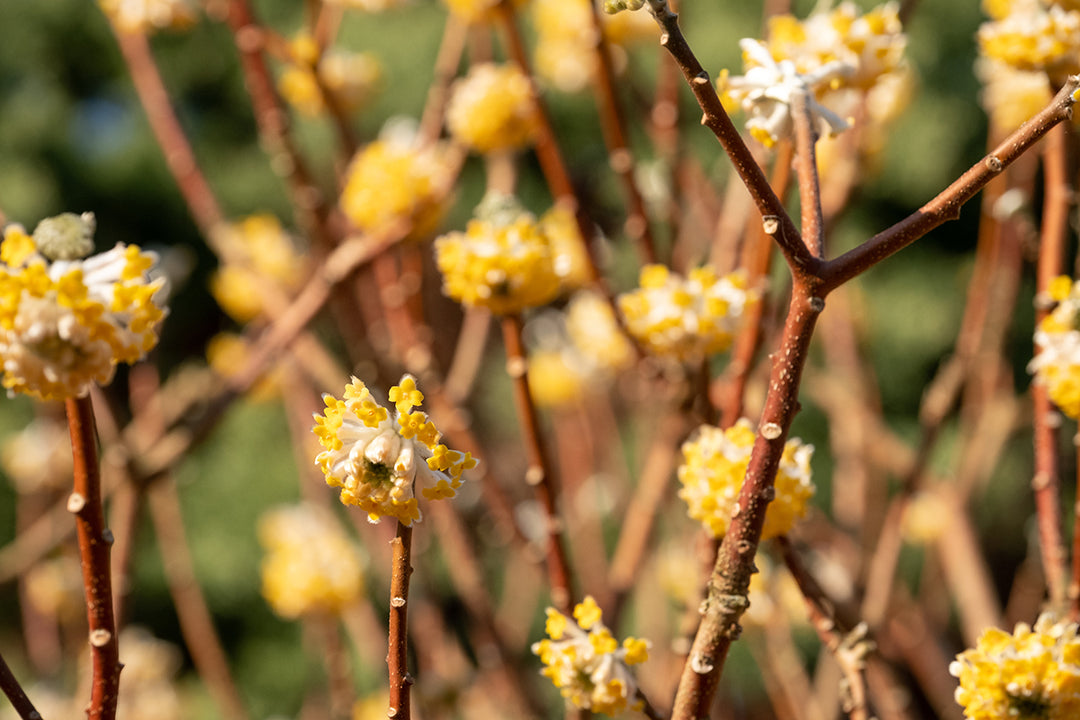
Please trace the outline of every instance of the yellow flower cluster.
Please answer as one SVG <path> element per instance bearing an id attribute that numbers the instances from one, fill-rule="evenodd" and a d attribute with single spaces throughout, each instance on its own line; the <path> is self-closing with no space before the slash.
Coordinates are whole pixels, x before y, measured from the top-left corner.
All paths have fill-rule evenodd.
<path id="1" fill-rule="evenodd" d="M 293 62 L 286 69 L 279 80 L 278 87 L 282 97 L 302 114 L 314 117 L 323 113 L 327 106 L 323 91 L 331 93 L 334 101 L 341 110 L 348 112 L 355 111 L 370 101 L 378 89 L 383 75 L 382 67 L 374 54 L 337 51 L 321 54 L 315 42 L 309 35 L 303 34 L 290 43 Z"/>
<path id="2" fill-rule="evenodd" d="M 414 492 L 416 483 L 420 481 L 423 496 L 430 501 L 454 497 L 463 482 L 462 473 L 478 464 L 469 454 L 451 450 L 440 442 L 441 435 L 424 412 L 412 410 L 424 400 L 412 376 L 406 375 L 389 392 L 389 399 L 397 410 L 392 419 L 388 410 L 376 402 L 363 382 L 355 378 L 346 386 L 343 401 L 329 395 L 323 396 L 326 407 L 323 415 L 316 415 L 314 431 L 324 449 L 316 458 L 316 463 L 324 473 L 327 484 L 340 489 L 341 503 L 358 506 L 368 514 L 368 519 L 375 524 L 388 515 L 408 526 L 422 518 Z"/>
<path id="3" fill-rule="evenodd" d="M 356 228 L 367 233 L 390 232 L 397 224 L 403 224 L 407 239 L 420 240 L 431 234 L 441 219 L 445 208 L 449 177 L 449 160 L 444 145 L 435 144 L 419 147 L 412 132 L 392 125 L 380 138 L 360 150 L 350 163 L 340 201 L 343 212 Z"/>
<path id="4" fill-rule="evenodd" d="M 451 232 L 435 240 L 436 261 L 444 279 L 443 290 L 445 294 L 464 305 L 484 307 L 497 314 L 511 314 L 550 302 L 560 291 L 560 280 L 555 268 L 551 244 L 533 215 L 513 206 L 502 211 L 486 214 L 488 219 L 474 219 L 469 222 L 464 232 Z"/>
<path id="5" fill-rule="evenodd" d="M 701 426 L 694 437 L 682 445 L 683 461 L 678 470 L 678 478 L 682 486 L 678 494 L 687 504 L 690 517 L 701 522 L 711 535 L 718 538 L 726 534 L 738 503 L 738 497 L 744 481 L 756 435 L 750 420 L 743 418 L 725 431 L 710 425 Z M 796 521 L 805 515 L 808 501 L 816 490 L 811 479 L 810 461 L 814 448 L 793 437 L 786 444 L 774 484 L 775 496 L 767 509 L 761 538 L 766 539 L 788 533 Z"/>
<path id="6" fill-rule="evenodd" d="M 18 225 L 7 226 L 0 249 L 0 356 L 3 360 L 3 386 L 11 393 L 22 392 L 47 401 L 85 395 L 93 384 L 108 384 L 113 376 L 117 362 L 135 363 L 156 345 L 158 327 L 167 312 L 157 304 L 165 279 L 150 280 L 147 274 L 158 258 L 153 253 L 143 252 L 138 246 L 118 244 L 109 251 L 83 259 L 59 259 L 49 262 L 39 251 L 39 240 L 51 241 L 51 233 L 45 230 L 61 224 L 77 230 L 79 242 L 91 240 L 94 226 L 93 214 L 87 213 L 80 217 L 68 213 L 42 222 L 32 238 Z"/>
<path id="7" fill-rule="evenodd" d="M 540 127 L 530 79 L 515 65 L 497 65 L 493 63 L 483 63 L 472 67 L 466 76 L 456 81 L 452 86 L 446 112 L 447 127 L 453 138 L 474 151 L 481 153 L 518 149 L 533 143 Z"/>
<path id="8" fill-rule="evenodd" d="M 995 127 L 1004 132 L 1012 132 L 1050 103 L 1053 94 L 1049 76 L 1043 71 L 1021 70 L 998 59 L 983 56 L 976 61 L 976 74 L 984 85 L 980 100 Z"/>
<path id="9" fill-rule="evenodd" d="M 495 9 L 501 0 L 442 0 L 451 13 L 468 23 L 481 23 L 493 20 L 495 13 Z M 514 7 L 522 5 L 525 0 L 509 0 Z"/>
<path id="10" fill-rule="evenodd" d="M 158 30 L 181 30 L 189 28 L 197 22 L 196 10 L 190 0 L 97 0 L 104 14 L 123 32 L 132 33 L 152 33 Z"/>
<path id="11" fill-rule="evenodd" d="M 1051 400 L 1069 417 L 1075 419 L 1080 418 L 1080 285 L 1064 275 L 1051 282 L 1049 293 L 1052 299 L 1058 303 L 1052 313 L 1043 319 L 1037 328 L 1034 337 L 1037 353 L 1028 366 L 1028 371 L 1035 374 L 1035 382 L 1044 385 Z"/>
<path id="12" fill-rule="evenodd" d="M 595 38 L 588 0 L 533 0 L 532 17 L 537 36 L 535 55 L 536 72 L 543 80 L 564 92 L 578 92 L 590 86 L 597 72 L 597 59 L 595 53 Z M 621 71 L 627 64 L 626 47 L 635 42 L 657 38 L 658 27 L 648 12 L 625 12 L 614 15 L 604 15 L 602 19 L 604 31 L 616 71 Z"/>
<path id="13" fill-rule="evenodd" d="M 649 641 L 627 637 L 620 646 L 610 631 L 602 622 L 602 611 L 590 595 L 573 610 L 574 621 L 552 608 L 547 608 L 546 632 L 549 637 L 533 644 L 532 652 L 538 655 L 545 666 L 541 673 L 552 681 L 569 703 L 580 708 L 615 716 L 627 709 L 640 709 L 642 702 L 638 695 L 637 684 L 628 667 L 648 660 Z"/>
<path id="14" fill-rule="evenodd" d="M 261 566 L 262 594 L 275 613 L 284 618 L 294 619 L 303 615 L 320 613 L 331 614 L 339 612 L 357 599 L 363 590 L 362 557 L 359 550 L 328 511 L 315 505 L 302 505 L 276 507 L 263 515 L 258 522 L 258 538 L 266 553 Z"/>
<path id="15" fill-rule="evenodd" d="M 591 366 L 602 372 L 613 373 L 628 367 L 634 360 L 634 348 L 619 326 L 612 305 L 595 291 L 581 291 L 572 296 L 566 310 L 566 330 L 575 349 L 583 356 Z"/>
<path id="16" fill-rule="evenodd" d="M 1020 70 L 1047 72 L 1052 80 L 1062 80 L 1066 74 L 1080 71 L 1080 10 L 1066 3 L 1043 0 L 988 0 L 983 6 L 992 19 L 980 27 L 978 37 L 981 53 Z"/>
<path id="17" fill-rule="evenodd" d="M 539 221 L 541 230 L 548 239 L 552 249 L 554 267 L 564 291 L 574 290 L 590 284 L 592 277 L 592 271 L 587 249 L 579 231 L 573 212 L 560 205 L 555 205 L 541 216 Z"/>
<path id="18" fill-rule="evenodd" d="M 1066 720 L 1080 716 L 1080 641 L 1077 637 L 1077 624 L 1057 620 L 1049 613 L 1043 613 L 1037 620 L 1033 629 L 1025 623 L 1018 623 L 1012 634 L 997 628 L 991 628 L 983 632 L 974 648 L 960 653 L 948 670 L 960 680 L 955 695 L 956 700 L 964 709 L 964 716 L 973 720 L 999 720 L 1003 718 L 1022 720 Z"/>
<path id="19" fill-rule="evenodd" d="M 222 310 L 239 323 L 249 322 L 264 312 L 261 288 L 269 284 L 288 292 L 296 290 L 306 275 L 307 265 L 305 257 L 297 252 L 293 239 L 283 228 L 275 216 L 262 214 L 250 216 L 221 230 L 216 237 L 222 249 L 222 263 L 210 278 L 210 290 Z"/>
<path id="20" fill-rule="evenodd" d="M 757 300 L 757 293 L 748 289 L 745 275 L 739 271 L 722 277 L 709 267 L 693 268 L 685 279 L 661 265 L 647 265 L 641 270 L 638 290 L 618 296 L 618 304 L 630 333 L 650 352 L 683 360 L 696 360 L 728 349 L 747 305 Z"/>
<path id="21" fill-rule="evenodd" d="M 66 424 L 46 416 L 36 418 L 16 433 L 6 437 L 0 445 L 0 466 L 11 485 L 17 492 L 26 494 L 43 491 L 56 491 L 71 487 L 73 462 L 70 447 L 70 432 Z"/>

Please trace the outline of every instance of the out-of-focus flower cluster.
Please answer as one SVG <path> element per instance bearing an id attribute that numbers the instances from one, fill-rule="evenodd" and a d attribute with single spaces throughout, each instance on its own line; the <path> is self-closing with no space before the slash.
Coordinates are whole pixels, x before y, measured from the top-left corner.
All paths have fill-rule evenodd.
<path id="1" fill-rule="evenodd" d="M 805 94 L 810 114 L 826 133 L 837 133 L 849 126 L 845 119 L 867 95 L 870 106 L 895 105 L 894 96 L 902 92 L 907 83 L 899 81 L 908 72 L 903 58 L 906 42 L 899 19 L 897 3 L 891 2 L 860 15 L 852 2 L 844 2 L 834 9 L 816 12 L 801 21 L 790 15 L 781 15 L 770 18 L 765 42 L 743 39 L 744 76 L 729 77 L 726 71 L 720 78 L 719 89 L 727 109 L 741 107 L 749 116 L 746 126 L 752 137 L 768 147 L 789 135 L 793 128 L 791 105 L 797 94 Z"/>
<path id="2" fill-rule="evenodd" d="M 1050 297 L 1058 303 L 1053 311 L 1040 322 L 1033 337 L 1038 352 L 1028 366 L 1029 372 L 1035 373 L 1035 381 L 1044 385 L 1051 400 L 1070 418 L 1080 418 L 1080 286 L 1064 275 L 1052 281 L 1049 290 Z"/>
<path id="3" fill-rule="evenodd" d="M 515 65 L 507 64 L 482 63 L 471 67 L 467 75 L 453 84 L 446 112 L 447 127 L 453 138 L 472 150 L 481 153 L 519 149 L 533 142 L 538 132 L 539 122 L 530 79 Z"/>
<path id="4" fill-rule="evenodd" d="M 577 707 L 610 715 L 616 715 L 628 709 L 639 709 L 641 705 L 636 682 L 629 667 L 648 660 L 649 642 L 629 636 L 620 645 L 602 621 L 602 611 L 590 595 L 573 609 L 574 621 L 551 607 L 547 608 L 546 632 L 549 637 L 533 644 L 532 651 L 539 656 L 545 666 L 541 673 L 552 681 L 569 703 Z"/>
<path id="5" fill-rule="evenodd" d="M 197 12 L 191 0 L 98 0 L 100 7 L 120 31 L 130 33 L 151 33 L 161 30 L 184 30 L 195 24 L 198 18 Z"/>
<path id="6" fill-rule="evenodd" d="M 603 387 L 614 374 L 630 365 L 634 359 L 634 348 L 619 327 L 612 306 L 594 291 L 582 290 L 573 295 L 564 311 L 545 312 L 530 320 L 527 329 L 532 347 L 529 357 L 529 385 L 531 393 L 538 404 L 546 406 L 564 405 L 580 398 L 589 388 Z"/>
<path id="7" fill-rule="evenodd" d="M 495 13 L 495 9 L 500 0 L 442 0 L 450 12 L 467 23 L 480 23 L 493 21 Z M 523 4 L 524 0 L 509 0 L 515 7 Z"/>
<path id="8" fill-rule="evenodd" d="M 263 595 L 275 613 L 285 618 L 294 619 L 306 614 L 335 614 L 355 601 L 363 591 L 362 558 L 359 550 L 328 511 L 313 505 L 299 505 L 274 508 L 261 517 L 258 527 L 258 537 L 266 552 L 261 567 Z"/>
<path id="9" fill-rule="evenodd" d="M 1080 715 L 1080 641 L 1075 623 L 1058 621 L 1048 612 L 1037 618 L 1034 629 L 1025 623 L 1018 623 L 1012 634 L 997 628 L 987 629 L 979 638 L 975 648 L 960 653 L 948 670 L 960 681 L 955 693 L 956 700 L 964 709 L 965 717 L 975 720 L 999 720 L 1003 718 L 1016 718 L 1020 720 L 1065 720 Z"/>
<path id="10" fill-rule="evenodd" d="M 372 13 L 380 12 L 402 6 L 406 4 L 407 0 L 324 0 L 327 4 L 342 6 L 346 8 Z"/>
<path id="11" fill-rule="evenodd" d="M 624 317 L 628 331 L 650 352 L 684 361 L 699 360 L 709 355 L 725 351 L 729 348 L 748 304 L 757 301 L 757 293 L 748 288 L 745 274 L 739 271 L 721 277 L 709 267 L 694 268 L 685 278 L 661 265 L 656 264 L 643 267 L 640 274 L 640 289 L 618 296 L 618 306 Z"/>
<path id="12" fill-rule="evenodd" d="M 344 400 L 324 395 L 326 407 L 323 415 L 316 415 L 314 431 L 324 449 L 316 458 L 316 463 L 324 473 L 328 486 L 340 488 L 341 503 L 358 506 L 366 512 L 370 521 L 377 524 L 384 516 L 394 517 L 407 526 L 422 518 L 414 490 L 418 481 L 425 499 L 434 500 L 454 497 L 463 482 L 462 473 L 478 464 L 470 454 L 452 450 L 440 443 L 441 435 L 424 412 L 412 410 L 424 400 L 412 376 L 406 375 L 389 392 L 389 400 L 396 406 L 394 416 L 375 401 L 364 383 L 355 378 L 345 387 Z"/>
<path id="13" fill-rule="evenodd" d="M 679 495 L 687 504 L 690 517 L 701 522 L 711 535 L 718 538 L 726 534 L 738 504 L 738 497 L 744 481 L 756 435 L 750 420 L 743 418 L 725 431 L 710 425 L 701 426 L 694 437 L 682 445 L 683 461 L 678 470 L 678 478 L 681 484 Z M 788 533 L 796 521 L 805 515 L 808 502 L 815 490 L 811 477 L 810 461 L 814 448 L 795 438 L 787 440 L 774 483 L 775 497 L 768 505 L 761 537 L 765 539 Z"/>
<path id="14" fill-rule="evenodd" d="M 493 195 L 485 199 L 478 211 L 478 217 L 468 222 L 465 232 L 456 231 L 440 236 L 435 243 L 437 265 L 443 276 L 443 290 L 446 295 L 467 306 L 484 307 L 497 314 L 512 314 L 547 303 L 559 293 L 561 286 L 552 245 L 543 227 L 532 214 L 522 209 L 513 198 Z"/>
<path id="15" fill-rule="evenodd" d="M 39 245 L 50 245 L 52 257 L 69 257 L 63 245 L 71 242 L 80 249 L 74 253 L 75 259 L 90 251 L 95 222 L 90 212 L 78 217 L 69 213 L 41 221 L 31 238 L 20 225 L 7 226 L 0 250 L 0 355 L 3 359 L 3 385 L 10 393 L 21 392 L 49 401 L 84 395 L 92 385 L 111 382 L 117 362 L 135 363 L 156 345 L 158 327 L 166 312 L 158 303 L 164 279 L 150 280 L 148 273 L 158 257 L 133 245 L 118 244 L 109 251 L 82 259 L 49 260 L 39 251 Z"/>
<path id="16" fill-rule="evenodd" d="M 587 0 L 533 0 L 531 14 L 537 37 L 535 52 L 536 73 L 541 79 L 564 92 L 577 92 L 590 87 L 599 69 L 595 51 L 596 37 Z M 650 14 L 643 12 L 602 16 L 602 28 L 617 73 L 627 65 L 627 48 L 634 43 L 657 38 L 658 28 Z"/>
<path id="17" fill-rule="evenodd" d="M 362 232 L 377 234 L 390 231 L 400 224 L 407 232 L 406 239 L 421 240 L 433 232 L 441 219 L 447 203 L 450 163 L 446 147 L 438 143 L 419 145 L 413 128 L 392 120 L 377 139 L 360 150 L 350 163 L 340 201 L 341 208 L 352 224 Z"/>
<path id="18" fill-rule="evenodd" d="M 371 101 L 380 86 L 383 74 L 382 67 L 375 55 L 365 52 L 357 53 L 339 50 L 322 53 L 313 39 L 308 35 L 301 35 L 289 44 L 293 61 L 285 70 L 277 83 L 283 98 L 301 113 L 308 116 L 318 116 L 327 110 L 326 92 L 331 94 L 332 100 L 340 110 L 347 112 L 355 111 Z"/>
<path id="19" fill-rule="evenodd" d="M 1050 0 L 985 0 L 982 6 L 991 19 L 980 27 L 978 37 L 981 53 L 987 57 L 998 60 L 1017 70 L 1046 72 L 1053 81 L 1061 81 L 1066 75 L 1080 70 L 1080 9 L 1069 3 Z"/>
<path id="20" fill-rule="evenodd" d="M 210 278 L 210 290 L 222 310 L 239 323 L 249 322 L 265 312 L 263 299 L 264 289 L 269 286 L 290 294 L 299 287 L 306 275 L 308 264 L 306 258 L 298 252 L 293 239 L 282 227 L 278 219 L 271 215 L 252 215 L 217 232 L 216 239 L 221 249 L 221 264 Z"/>
<path id="21" fill-rule="evenodd" d="M 70 430 L 60 421 L 39 416 L 20 431 L 6 437 L 0 447 L 0 466 L 17 491 L 24 494 L 40 491 L 70 489 L 72 477 L 72 456 L 70 448 Z"/>

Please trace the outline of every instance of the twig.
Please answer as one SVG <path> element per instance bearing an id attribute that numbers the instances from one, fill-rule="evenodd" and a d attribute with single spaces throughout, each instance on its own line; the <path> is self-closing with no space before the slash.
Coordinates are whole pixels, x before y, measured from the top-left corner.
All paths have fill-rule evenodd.
<path id="1" fill-rule="evenodd" d="M 90 703 L 87 710 L 89 720 L 115 720 L 121 666 L 114 615 L 110 559 L 112 535 L 105 525 L 93 409 L 90 396 L 65 400 L 73 451 L 74 487 L 66 508 L 75 515 L 76 526 L 87 605 L 87 613 L 93 677 Z"/>
<path id="2" fill-rule="evenodd" d="M 540 430 L 537 414 L 529 389 L 527 363 L 522 340 L 522 320 L 520 316 L 512 314 L 502 317 L 502 328 L 507 357 L 507 372 L 513 382 L 515 403 L 528 463 L 526 482 L 533 487 L 545 511 L 545 555 L 553 603 L 563 614 L 569 614 L 575 595 L 572 585 L 571 572 L 563 537 L 562 523 L 558 519 L 556 483 Z"/>
<path id="3" fill-rule="evenodd" d="M 808 251 L 817 258 L 824 258 L 824 220 L 822 211 L 820 181 L 817 165 L 815 146 L 818 136 L 809 107 L 809 90 L 794 93 L 791 110 L 794 124 L 796 147 L 796 166 L 800 196 L 802 236 Z"/>
<path id="4" fill-rule="evenodd" d="M 412 528 L 398 521 L 396 536 L 391 542 L 392 550 L 392 571 L 390 591 L 389 630 L 389 639 L 387 660 L 389 673 L 389 707 L 387 715 L 395 720 L 409 720 L 411 716 L 410 693 L 414 680 L 407 670 L 407 654 L 408 644 L 407 621 L 409 582 L 412 571 L 411 560 Z"/>
<path id="5" fill-rule="evenodd" d="M 30 700 L 2 656 L 0 654 L 0 687 L 3 691 L 22 720 L 42 720 L 42 717 Z"/>

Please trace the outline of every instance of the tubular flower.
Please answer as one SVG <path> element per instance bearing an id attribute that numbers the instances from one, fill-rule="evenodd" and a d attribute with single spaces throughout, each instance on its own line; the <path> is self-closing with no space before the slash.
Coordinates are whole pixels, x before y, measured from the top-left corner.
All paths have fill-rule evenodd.
<path id="1" fill-rule="evenodd" d="M 726 534 L 737 507 L 739 494 L 744 481 L 756 435 L 750 420 L 743 418 L 725 431 L 710 425 L 700 426 L 695 437 L 682 445 L 683 461 L 678 470 L 678 478 L 682 486 L 678 495 L 687 503 L 690 517 L 701 522 L 711 535 L 718 538 Z M 766 539 L 788 533 L 797 519 L 805 515 L 808 501 L 815 489 L 811 479 L 810 460 L 814 447 L 793 438 L 786 443 L 774 484 L 775 494 L 767 509 L 761 538 Z"/>
<path id="2" fill-rule="evenodd" d="M 955 693 L 956 702 L 964 707 L 964 716 L 973 720 L 997 720 L 1001 718 L 1016 718 L 1020 720 L 1065 720 L 1080 715 L 1080 641 L 1077 637 L 1077 624 L 1056 620 L 1051 613 L 1042 613 L 1033 628 L 1024 623 L 1017 624 L 1012 634 L 997 628 L 988 628 L 979 638 L 975 648 L 960 653 L 948 669 L 960 681 Z"/>
<path id="3" fill-rule="evenodd" d="M 391 126 L 376 140 L 359 151 L 350 164 L 340 202 L 342 210 L 355 227 L 365 233 L 379 233 L 391 231 L 397 224 L 406 224 L 406 239 L 419 240 L 430 234 L 442 218 L 449 183 L 449 162 L 446 149 L 441 143 L 419 147 L 411 129 Z"/>
<path id="4" fill-rule="evenodd" d="M 1047 72 L 1052 78 L 1063 78 L 1065 74 L 1077 72 L 1080 68 L 1080 9 L 1066 7 L 1067 3 L 1055 3 L 1042 0 L 1015 0 L 1007 3 L 984 2 L 984 7 L 993 19 L 979 27 L 978 36 L 981 54 L 999 60 L 1020 70 Z"/>
<path id="5" fill-rule="evenodd" d="M 291 236 L 284 230 L 276 217 L 264 214 L 250 216 L 226 228 L 216 236 L 222 248 L 223 262 L 210 279 L 211 293 L 224 312 L 239 323 L 249 322 L 264 312 L 261 289 L 269 284 L 287 291 L 296 290 L 306 274 L 307 262 L 297 249 Z"/>
<path id="6" fill-rule="evenodd" d="M 1034 336 L 1037 353 L 1028 366 L 1028 371 L 1035 374 L 1035 382 L 1044 385 L 1051 400 L 1069 417 L 1075 419 L 1080 418 L 1080 284 L 1074 284 L 1069 277 L 1062 276 L 1055 279 L 1050 285 L 1049 294 L 1058 303 L 1054 310 L 1039 323 Z"/>
<path id="7" fill-rule="evenodd" d="M 393 517 L 408 526 L 422 518 L 414 492 L 418 480 L 425 498 L 431 500 L 454 497 L 463 480 L 462 471 L 475 467 L 477 462 L 470 454 L 451 450 L 439 442 L 441 435 L 424 412 L 412 410 L 424 400 L 412 376 L 404 375 L 398 385 L 390 388 L 389 397 L 397 409 L 392 419 L 388 410 L 376 402 L 363 382 L 355 378 L 345 387 L 344 399 L 340 400 L 328 395 L 324 396 L 326 409 L 323 415 L 316 415 L 314 431 L 324 449 L 316 458 L 329 486 L 341 488 L 341 503 L 357 506 L 366 511 L 371 522 L 377 523 L 385 516 Z"/>
<path id="8" fill-rule="evenodd" d="M 560 286 L 549 241 L 533 215 L 519 208 L 512 199 L 492 198 L 485 201 L 484 206 L 503 203 L 504 207 L 489 213 L 482 207 L 479 214 L 487 219 L 474 219 L 469 222 L 465 232 L 453 232 L 437 238 L 435 245 L 437 266 L 444 276 L 443 293 L 464 305 L 484 307 L 497 314 L 510 314 L 547 303 L 558 294 Z"/>
<path id="9" fill-rule="evenodd" d="M 521 148 L 534 142 L 539 128 L 537 111 L 529 78 L 516 65 L 497 65 L 492 62 L 473 66 L 467 75 L 454 83 L 446 110 L 448 130 L 453 138 L 475 151 L 484 153 Z"/>
<path id="10" fill-rule="evenodd" d="M 83 259 L 58 259 L 50 262 L 39 251 L 39 242 L 53 243 L 56 226 L 69 226 L 80 244 L 93 235 L 94 215 L 87 213 L 80 217 L 68 213 L 42 222 L 32 238 L 18 224 L 6 227 L 0 250 L 0 355 L 3 359 L 3 385 L 11 395 L 19 391 L 47 401 L 85 395 L 92 385 L 111 382 L 117 362 L 134 363 L 157 344 L 159 325 L 167 311 L 158 305 L 157 294 L 166 281 L 162 278 L 151 281 L 147 274 L 158 257 L 133 245 L 118 244 L 109 251 Z"/>
<path id="11" fill-rule="evenodd" d="M 730 345 L 747 304 L 757 300 L 757 293 L 747 289 L 746 275 L 739 272 L 720 277 L 709 267 L 694 268 L 685 279 L 661 265 L 647 265 L 641 269 L 639 289 L 619 296 L 618 305 L 625 319 L 627 329 L 650 352 L 686 361 L 725 351 Z"/>
<path id="12" fill-rule="evenodd" d="M 263 515 L 258 522 L 258 538 L 266 553 L 261 565 L 262 594 L 275 613 L 285 618 L 293 619 L 310 613 L 337 613 L 357 599 L 363 590 L 362 559 L 359 549 L 348 537 L 328 511 L 317 506 L 303 504 L 275 508 Z"/>
<path id="13" fill-rule="evenodd" d="M 648 658 L 649 641 L 627 637 L 620 646 L 610 631 L 601 621 L 602 612 L 591 596 L 586 596 L 584 601 L 575 606 L 572 620 L 551 607 L 547 608 L 546 630 L 548 637 L 532 645 L 532 652 L 538 655 L 545 666 L 541 673 L 552 680 L 567 701 L 577 707 L 610 715 L 616 715 L 628 709 L 640 709 L 643 704 L 629 666 L 645 662 Z"/>
<path id="14" fill-rule="evenodd" d="M 121 31 L 129 33 L 152 33 L 158 30 L 182 30 L 193 26 L 197 19 L 196 11 L 190 0 L 99 0 L 99 4 L 103 12 Z"/>
<path id="15" fill-rule="evenodd" d="M 744 54 L 745 75 L 736 77 L 721 76 L 719 86 L 722 97 L 728 105 L 740 106 L 750 117 L 745 126 L 752 137 L 767 147 L 772 147 L 776 142 L 793 134 L 791 106 L 797 95 L 804 95 L 811 116 L 825 134 L 836 134 L 850 127 L 846 120 L 817 100 L 816 93 L 852 75 L 855 70 L 854 66 L 839 60 L 831 61 L 805 73 L 800 72 L 794 62 L 787 59 L 776 61 L 765 46 L 757 40 L 744 39 L 739 42 Z"/>

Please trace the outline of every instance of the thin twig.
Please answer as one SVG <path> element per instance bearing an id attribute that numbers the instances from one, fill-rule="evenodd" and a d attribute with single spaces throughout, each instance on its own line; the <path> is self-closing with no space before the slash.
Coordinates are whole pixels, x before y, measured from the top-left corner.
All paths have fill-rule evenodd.
<path id="1" fill-rule="evenodd" d="M 410 694 L 414 680 L 407 670 L 407 655 L 408 643 L 407 618 L 409 583 L 412 571 L 411 562 L 412 528 L 398 521 L 396 536 L 391 542 L 392 550 L 392 571 L 390 591 L 389 640 L 387 660 L 389 673 L 389 704 L 388 717 L 398 720 L 410 720 L 411 715 Z"/>
<path id="2" fill-rule="evenodd" d="M 3 691 L 22 720 L 42 720 L 42 716 L 34 706 L 1 654 L 0 656 L 0 687 Z"/>
<path id="3" fill-rule="evenodd" d="M 112 535 L 105 524 L 93 407 L 90 396 L 65 400 L 73 451 L 74 487 L 67 504 L 68 510 L 74 514 L 87 604 L 87 613 L 93 677 L 90 703 L 87 710 L 89 720 L 115 720 L 121 666 L 119 659 L 117 634 L 114 615 L 110 558 Z"/>
<path id="4" fill-rule="evenodd" d="M 791 110 L 794 123 L 796 147 L 796 166 L 800 196 L 801 216 L 801 232 L 808 251 L 817 258 L 824 258 L 824 231 L 825 227 L 822 209 L 820 182 L 816 157 L 816 144 L 818 136 L 809 107 L 809 91 L 794 93 Z"/>

